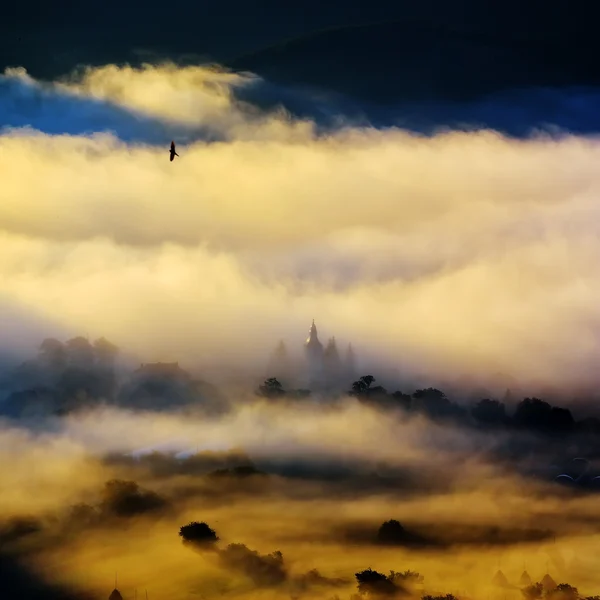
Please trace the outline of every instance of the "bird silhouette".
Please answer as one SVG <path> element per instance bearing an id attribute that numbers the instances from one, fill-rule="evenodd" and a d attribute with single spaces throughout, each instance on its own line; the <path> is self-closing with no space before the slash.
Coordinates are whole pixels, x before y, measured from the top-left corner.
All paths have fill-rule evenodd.
<path id="1" fill-rule="evenodd" d="M 171 142 L 170 151 L 170 159 L 171 163 L 173 161 L 175 156 L 179 156 L 176 151 L 175 148 L 175 142 L 173 141 Z"/>

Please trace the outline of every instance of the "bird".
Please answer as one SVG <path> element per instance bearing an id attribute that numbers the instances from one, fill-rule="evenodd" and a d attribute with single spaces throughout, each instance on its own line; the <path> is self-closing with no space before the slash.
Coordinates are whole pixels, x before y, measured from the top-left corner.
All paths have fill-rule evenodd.
<path id="1" fill-rule="evenodd" d="M 175 148 L 175 142 L 173 141 L 171 141 L 170 152 L 170 159 L 171 163 L 173 161 L 175 156 L 179 156 L 176 151 Z"/>

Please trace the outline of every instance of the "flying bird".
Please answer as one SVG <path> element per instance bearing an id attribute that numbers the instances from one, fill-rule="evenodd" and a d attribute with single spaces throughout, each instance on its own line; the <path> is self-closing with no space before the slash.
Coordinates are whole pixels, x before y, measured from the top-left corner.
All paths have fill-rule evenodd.
<path id="1" fill-rule="evenodd" d="M 175 145 L 174 141 L 171 142 L 170 151 L 170 159 L 171 163 L 173 161 L 175 156 L 179 156 L 176 151 L 175 149 Z"/>

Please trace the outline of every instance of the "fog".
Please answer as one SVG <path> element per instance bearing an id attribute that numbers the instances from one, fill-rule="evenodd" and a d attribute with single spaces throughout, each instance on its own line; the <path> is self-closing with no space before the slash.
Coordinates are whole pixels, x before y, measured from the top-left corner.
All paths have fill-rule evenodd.
<path id="1" fill-rule="evenodd" d="M 14 68 L 0 78 L 0 197 L 0 391 L 2 395 L 0 433 L 0 579 L 18 598 L 106 598 L 115 584 L 127 600 L 148 590 L 149 598 L 350 598 L 359 590 L 355 574 L 370 568 L 382 573 L 416 571 L 425 577 L 415 589 L 406 577 L 387 580 L 396 594 L 454 594 L 462 598 L 523 598 L 518 582 L 525 568 L 536 583 L 548 572 L 556 582 L 577 586 L 582 597 L 599 593 L 600 583 L 592 562 L 598 543 L 597 495 L 590 489 L 563 488 L 552 481 L 561 471 L 575 472 L 574 457 L 588 456 L 592 474 L 598 474 L 600 452 L 594 422 L 580 417 L 596 413 L 592 393 L 573 402 L 580 389 L 597 387 L 599 348 L 597 193 L 598 140 L 548 128 L 517 140 L 489 128 L 438 131 L 426 136 L 408 128 L 375 126 L 365 109 L 346 112 L 331 99 L 274 87 L 256 77 L 200 67 L 150 66 L 142 70 L 108 66 L 43 83 Z M 298 356 L 313 318 L 323 342 L 334 335 L 342 351 L 351 342 L 359 359 L 354 378 L 371 373 L 396 396 L 347 395 L 353 380 L 342 381 L 331 397 L 319 390 L 303 399 L 291 394 L 256 398 L 254 384 L 269 376 L 269 356 L 280 339 Z M 507 388 L 552 386 L 574 412 L 541 407 L 509 418 L 492 410 L 492 426 L 466 406 L 439 403 L 443 419 L 413 390 L 464 375 L 476 386 L 496 378 L 495 398 Z M 193 375 L 162 392 L 135 382 L 134 364 L 176 361 Z M 307 108 L 302 119 L 281 106 L 269 111 L 249 101 L 286 95 Z M 179 535 L 182 525 L 205 521 L 219 539 L 199 542 Z M 398 520 L 404 529 L 387 536 L 378 529 L 385 521 Z M 85 346 L 105 337 L 121 349 L 115 367 L 111 345 Z M 490 581 L 500 568 L 510 587 L 495 588 Z M 77 343 L 40 348 L 45 337 Z M 181 156 L 169 163 L 168 150 L 172 138 Z M 506 403 L 510 414 L 524 394 Z"/>
<path id="2" fill-rule="evenodd" d="M 60 585 L 72 594 L 87 593 L 92 597 L 108 597 L 117 571 L 117 586 L 126 599 L 147 589 L 150 597 L 172 599 L 191 596 L 244 598 L 292 596 L 318 598 L 347 597 L 356 592 L 355 573 L 370 568 L 385 573 L 410 569 L 424 575 L 423 593 L 453 593 L 463 596 L 522 596 L 518 588 L 501 590 L 490 581 L 499 568 L 515 586 L 525 567 L 535 582 L 548 572 L 557 583 L 570 582 L 584 595 L 596 594 L 600 582 L 591 560 L 597 550 L 599 525 L 595 496 L 577 494 L 490 459 L 487 451 L 507 434 L 467 432 L 455 426 L 436 424 L 422 417 L 403 419 L 362 406 L 349 398 L 342 408 L 258 404 L 239 408 L 225 417 L 196 418 L 107 409 L 47 421 L 44 431 L 28 429 L 20 423 L 5 423 L 0 431 L 2 540 L 3 561 L 13 556 L 45 585 Z M 206 545 L 183 544 L 178 529 L 192 521 L 204 521 L 217 532 L 219 541 Z M 377 538 L 380 525 L 395 518 L 405 527 L 405 533 L 387 544 Z M 277 550 L 283 554 L 283 564 L 265 556 Z M 112 480 L 136 482 L 139 488 L 118 484 L 106 485 Z M 293 472 L 298 461 L 304 461 L 303 474 Z M 245 476 L 235 467 L 254 467 Z M 345 474 L 335 474 L 336 465 L 345 467 Z M 306 573 L 317 568 L 321 578 Z M 542 454 L 538 468 L 547 466 Z M 248 549 L 227 546 L 243 543 Z M 252 558 L 249 549 L 263 556 Z"/>
<path id="3" fill-rule="evenodd" d="M 299 347 L 313 317 L 324 334 L 353 342 L 367 359 L 388 369 L 403 365 L 435 375 L 508 373 L 514 377 L 557 385 L 595 384 L 598 353 L 596 171 L 600 150 L 595 138 L 543 134 L 516 141 L 492 131 L 451 132 L 425 137 L 399 129 L 344 125 L 323 134 L 311 119 L 299 120 L 281 110 L 266 113 L 236 99 L 235 89 L 256 85 L 256 78 L 200 68 L 165 66 L 136 70 L 110 66 L 85 72 L 58 83 L 38 83 L 18 69 L 7 72 L 2 81 L 2 120 L 9 125 L 0 137 L 2 182 L 0 294 L 11 304 L 69 334 L 105 335 L 144 360 L 179 360 L 188 366 L 217 363 L 258 368 L 279 338 Z M 172 163 L 167 160 L 169 140 L 176 139 L 181 157 Z"/>

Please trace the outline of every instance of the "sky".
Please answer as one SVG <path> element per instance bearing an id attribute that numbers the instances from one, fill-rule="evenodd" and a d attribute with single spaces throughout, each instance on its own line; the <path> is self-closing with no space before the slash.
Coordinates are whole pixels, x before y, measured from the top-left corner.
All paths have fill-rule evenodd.
<path id="1" fill-rule="evenodd" d="M 598 356 L 597 167 L 600 151 L 597 138 L 543 130 L 525 139 L 512 139 L 492 130 L 444 131 L 426 137 L 398 128 L 379 128 L 342 119 L 337 127 L 322 132 L 312 119 L 296 119 L 284 110 L 262 111 L 236 98 L 236 90 L 260 86 L 258 77 L 167 64 L 137 69 L 109 65 L 51 83 L 38 82 L 21 69 L 8 70 L 0 80 L 2 121 L 0 174 L 4 200 L 0 205 L 0 299 L 20 317 L 6 319 L 18 334 L 1 342 L 4 348 L 20 343 L 30 346 L 49 334 L 103 336 L 147 361 L 172 359 L 194 366 L 206 359 L 259 367 L 279 339 L 300 346 L 314 317 L 324 340 L 333 335 L 342 343 L 352 342 L 364 355 L 382 366 L 418 368 L 437 374 L 503 373 L 563 385 L 594 381 Z M 180 157 L 169 163 L 168 145 L 175 138 Z"/>

